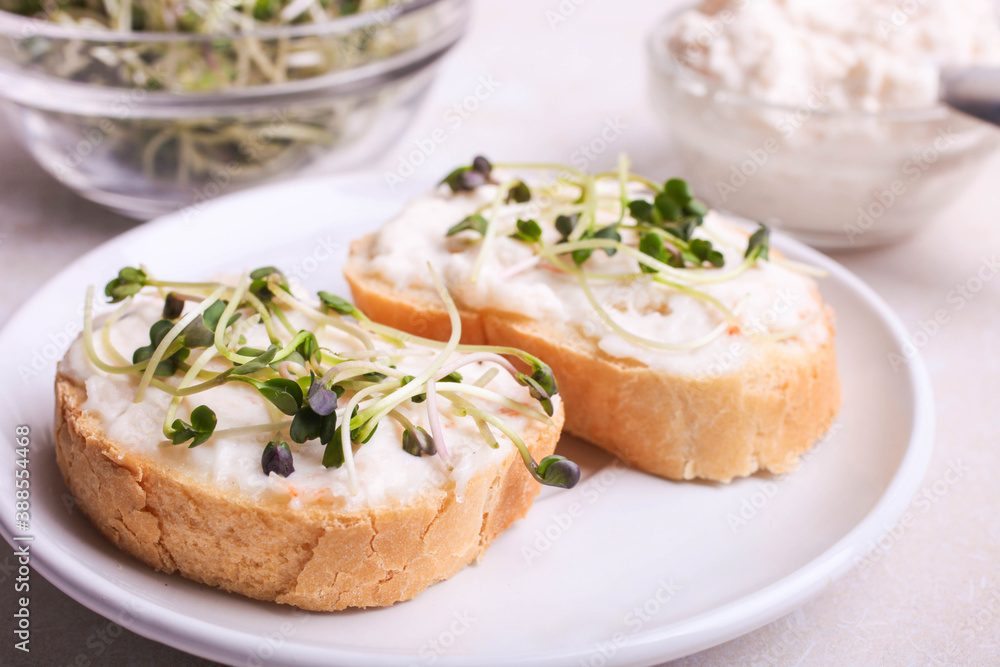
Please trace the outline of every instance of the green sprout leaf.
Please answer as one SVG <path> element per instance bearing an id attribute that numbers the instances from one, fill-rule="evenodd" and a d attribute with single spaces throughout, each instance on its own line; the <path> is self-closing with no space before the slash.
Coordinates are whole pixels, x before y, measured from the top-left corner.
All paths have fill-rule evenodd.
<path id="1" fill-rule="evenodd" d="M 526 220 L 518 219 L 516 224 L 517 228 L 516 232 L 510 235 L 510 237 L 527 243 L 536 243 L 541 242 L 542 230 L 539 224 L 533 219 Z"/>
<path id="2" fill-rule="evenodd" d="M 687 182 L 681 179 L 674 178 L 669 180 L 664 184 L 663 193 L 669 196 L 672 201 L 679 207 L 683 207 L 690 203 L 693 199 L 693 195 Z"/>
<path id="3" fill-rule="evenodd" d="M 119 271 L 118 276 L 106 284 L 105 291 L 105 295 L 109 298 L 111 303 L 116 303 L 121 301 L 128 297 L 138 293 L 146 285 L 148 278 L 146 274 L 140 269 L 129 267 L 125 267 Z"/>
<path id="4" fill-rule="evenodd" d="M 286 415 L 293 416 L 298 412 L 302 405 L 303 395 L 301 388 L 295 381 L 283 378 L 275 378 L 255 383 L 258 392 L 274 405 L 279 410 Z"/>
<path id="5" fill-rule="evenodd" d="M 303 361 L 314 361 L 320 349 L 318 341 L 313 333 L 303 330 L 298 333 L 304 334 L 302 341 L 295 349 L 295 352 L 302 356 Z"/>
<path id="6" fill-rule="evenodd" d="M 426 399 L 426 393 L 421 393 L 414 396 L 410 399 L 413 403 L 423 403 Z M 407 384 L 415 379 L 416 376 L 408 375 L 400 378 L 400 386 Z"/>
<path id="7" fill-rule="evenodd" d="M 657 226 L 684 241 L 689 241 L 694 231 L 702 222 L 703 217 L 707 214 L 708 208 L 704 203 L 694 198 L 689 186 L 686 182 L 680 179 L 670 179 L 664 185 L 663 189 L 655 194 L 653 202 L 642 200 L 633 200 L 628 203 L 629 214 L 638 222 Z"/>
<path id="8" fill-rule="evenodd" d="M 567 242 L 569 237 L 576 226 L 579 218 L 579 214 L 573 214 L 571 215 L 560 215 L 556 218 L 555 225 L 556 230 L 560 233 L 561 237 L 559 243 Z"/>
<path id="9" fill-rule="evenodd" d="M 351 442 L 358 444 L 364 444 L 371 440 L 377 428 L 377 424 L 375 425 L 364 439 L 360 441 L 360 435 L 368 422 L 364 422 L 357 427 L 358 428 L 351 429 L 350 436 Z M 358 414 L 358 406 L 355 406 L 350 419 L 347 423 L 350 424 Z"/>
<path id="10" fill-rule="evenodd" d="M 437 452 L 433 437 L 426 430 L 421 427 L 416 427 L 415 431 L 408 429 L 404 429 L 402 436 L 402 446 L 403 450 L 412 455 L 418 457 L 425 455 L 433 455 Z"/>
<path id="11" fill-rule="evenodd" d="M 745 255 L 745 258 L 751 259 L 755 261 L 759 259 L 769 260 L 769 230 L 765 225 L 761 225 L 750 237 Z"/>
<path id="12" fill-rule="evenodd" d="M 551 417 L 555 411 L 551 398 L 558 393 L 558 385 L 550 367 L 545 364 L 541 364 L 535 368 L 530 376 L 520 372 L 514 377 L 520 384 L 527 386 L 532 397 L 539 401 L 545 412 Z"/>
<path id="13" fill-rule="evenodd" d="M 214 334 L 195 319 L 182 332 L 180 339 L 184 346 L 191 349 L 208 347 L 214 344 Z"/>
<path id="14" fill-rule="evenodd" d="M 222 300 L 218 300 L 206 309 L 202 315 L 203 324 L 206 328 L 214 333 L 225 310 L 228 304 Z M 232 319 L 229 324 L 232 324 Z"/>
<path id="15" fill-rule="evenodd" d="M 678 222 L 682 220 L 682 209 L 667 192 L 662 192 L 657 194 L 654 200 L 654 205 L 662 221 L 674 222 Z"/>
<path id="16" fill-rule="evenodd" d="M 350 316 L 360 321 L 367 319 L 353 304 L 338 296 L 325 291 L 319 291 L 318 296 L 324 306 L 335 313 L 346 316 Z"/>
<path id="17" fill-rule="evenodd" d="M 338 431 L 336 413 L 332 411 L 330 414 L 322 417 L 319 437 L 321 444 L 328 445 L 336 438 Z"/>
<path id="18" fill-rule="evenodd" d="M 623 239 L 618 231 L 618 224 L 612 224 L 597 230 L 593 234 L 593 238 L 613 240 L 620 243 Z M 604 250 L 609 257 L 614 255 L 617 251 L 617 248 L 605 248 Z"/>
<path id="19" fill-rule="evenodd" d="M 644 200 L 634 200 L 629 202 L 628 207 L 631 216 L 636 220 L 640 222 L 644 222 L 650 224 L 658 224 L 661 220 L 660 215 L 652 203 Z"/>
<path id="20" fill-rule="evenodd" d="M 697 266 L 701 266 L 706 262 L 717 268 L 724 266 L 725 260 L 721 252 L 715 250 L 711 241 L 700 239 L 693 239 L 689 242 L 688 249 L 689 256 L 687 259 Z"/>
<path id="21" fill-rule="evenodd" d="M 464 231 L 473 231 L 485 237 L 488 226 L 488 222 L 485 217 L 479 214 L 474 214 L 467 217 L 447 230 L 446 236 L 450 237 Z"/>
<path id="22" fill-rule="evenodd" d="M 295 414 L 290 427 L 289 436 L 293 441 L 301 444 L 309 440 L 318 439 L 320 435 L 322 423 L 322 416 L 318 414 L 308 406 L 304 406 Z"/>
<path id="23" fill-rule="evenodd" d="M 285 275 L 279 270 L 272 266 L 266 266 L 252 271 L 249 275 L 251 282 L 249 286 L 249 291 L 263 303 L 269 303 L 273 298 L 273 294 L 269 286 L 268 279 L 272 276 L 278 276 L 278 287 L 291 294 Z"/>
<path id="24" fill-rule="evenodd" d="M 293 458 L 292 453 L 287 443 L 283 442 L 279 444 L 274 441 L 270 441 L 266 446 L 263 452 L 261 460 L 261 466 L 265 475 L 269 475 L 272 472 L 287 478 L 294 470 Z"/>
<path id="25" fill-rule="evenodd" d="M 531 200 L 531 192 L 528 186 L 523 181 L 519 180 L 511 185 L 506 197 L 506 203 L 516 202 L 517 203 L 525 203 Z"/>
<path id="26" fill-rule="evenodd" d="M 670 264 L 673 257 L 673 253 L 667 251 L 660 235 L 652 232 L 640 233 L 639 251 L 665 264 Z M 645 264 L 639 264 L 643 273 L 656 273 L 658 270 Z"/>
<path id="27" fill-rule="evenodd" d="M 345 459 L 340 432 L 341 427 L 337 427 L 334 433 L 326 444 L 322 460 L 323 466 L 327 468 L 340 468 L 343 464 Z"/>
<path id="28" fill-rule="evenodd" d="M 484 156 L 476 156 L 471 165 L 457 168 L 448 174 L 440 183 L 447 184 L 453 193 L 469 192 L 473 191 L 480 186 L 490 182 L 492 167 L 491 163 Z"/>
<path id="29" fill-rule="evenodd" d="M 367 382 L 375 384 L 380 383 L 386 380 L 388 376 L 382 373 L 373 371 L 352 378 L 357 381 Z"/>
<path id="30" fill-rule="evenodd" d="M 180 419 L 176 419 L 171 426 L 174 433 L 171 440 L 173 444 L 181 444 L 191 439 L 190 448 L 198 446 L 208 440 L 213 434 L 217 424 L 217 418 L 214 412 L 204 404 L 195 408 L 191 414 L 191 423 L 187 423 Z"/>
<path id="31" fill-rule="evenodd" d="M 149 360 L 157 348 L 174 325 L 173 321 L 162 319 L 153 324 L 150 329 L 150 344 L 136 349 L 133 354 L 132 363 L 137 364 Z M 179 364 L 186 360 L 190 351 L 182 348 L 159 362 L 154 372 L 154 376 L 171 377 L 176 372 Z"/>
<path id="32" fill-rule="evenodd" d="M 260 370 L 267 366 L 276 355 L 279 349 L 277 345 L 272 344 L 264 351 L 260 352 L 251 360 L 233 368 L 231 372 L 234 375 L 243 376 L 251 374 Z M 245 352 L 259 352 L 256 350 L 250 350 L 245 348 L 240 351 L 241 354 Z"/>
<path id="33" fill-rule="evenodd" d="M 562 456 L 554 455 L 544 458 L 537 466 L 536 470 L 532 471 L 535 478 L 544 485 L 568 489 L 573 487 L 579 482 L 581 475 L 578 465 Z"/>

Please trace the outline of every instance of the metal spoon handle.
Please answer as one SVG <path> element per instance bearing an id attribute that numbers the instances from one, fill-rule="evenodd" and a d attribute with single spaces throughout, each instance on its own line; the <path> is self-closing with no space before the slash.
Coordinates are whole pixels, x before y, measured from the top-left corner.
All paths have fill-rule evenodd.
<path id="1" fill-rule="evenodd" d="M 961 68 L 947 68 L 942 71 L 940 82 L 940 101 L 948 106 L 972 116 L 996 125 L 1000 125 L 1000 68 L 976 67 L 963 67 Z"/>

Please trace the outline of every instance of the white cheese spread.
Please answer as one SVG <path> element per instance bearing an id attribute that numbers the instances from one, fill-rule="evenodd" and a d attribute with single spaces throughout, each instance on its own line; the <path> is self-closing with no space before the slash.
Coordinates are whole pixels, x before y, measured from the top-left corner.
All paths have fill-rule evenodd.
<path id="1" fill-rule="evenodd" d="M 937 101 L 941 66 L 1000 65 L 1000 29 L 990 0 L 862 0 L 831 2 L 827 0 L 710 0 L 678 17 L 669 36 L 672 50 L 685 65 L 720 83 L 725 88 L 765 101 L 790 105 L 804 104 L 820 90 L 829 109 L 871 111 L 932 106 Z"/>
<path id="2" fill-rule="evenodd" d="M 685 351 L 664 351 L 624 339 L 599 319 L 574 276 L 559 271 L 544 262 L 522 271 L 518 269 L 532 263 L 533 251 L 529 245 L 509 237 L 518 217 L 530 215 L 532 203 L 502 205 L 498 232 L 476 283 L 469 282 L 481 243 L 471 236 L 446 238 L 448 228 L 494 200 L 498 186 L 486 185 L 471 193 L 454 195 L 443 185 L 433 193 L 410 202 L 402 214 L 378 231 L 368 270 L 399 289 L 432 289 L 427 263 L 432 264 L 452 290 L 458 304 L 475 309 L 492 309 L 570 326 L 610 358 L 680 374 L 721 374 L 741 367 L 753 349 L 752 333 L 776 333 L 799 329 L 789 342 L 817 346 L 829 337 L 824 318 L 815 315 L 823 306 L 813 279 L 764 260 L 731 280 L 696 287 L 738 312 L 744 331 L 731 330 L 705 346 Z M 618 325 L 631 334 L 661 342 L 682 344 L 709 334 L 724 321 L 718 311 L 701 300 L 657 284 L 647 276 L 628 281 L 589 281 L 596 298 Z M 747 233 L 718 213 L 710 212 L 695 236 L 712 239 L 727 261 L 722 269 L 706 269 L 706 273 L 730 271 L 741 264 L 747 245 Z M 597 250 L 583 266 L 587 271 L 602 273 L 638 273 L 638 262 L 620 252 L 611 257 Z M 559 237 L 551 222 L 541 225 L 545 243 L 556 243 Z M 618 213 L 604 209 L 598 211 L 598 226 L 616 222 Z M 615 197 L 618 186 L 601 181 L 601 193 Z"/>
<path id="3" fill-rule="evenodd" d="M 401 449 L 402 429 L 394 419 L 382 419 L 372 439 L 358 448 L 355 454 L 359 493 L 351 494 L 346 467 L 326 469 L 322 464 L 324 448 L 317 440 L 298 445 L 285 437 L 293 453 L 295 471 L 286 479 L 274 473 L 264 475 L 260 458 L 265 444 L 274 437 L 273 432 L 245 435 L 226 435 L 225 429 L 273 422 L 265 400 L 249 385 L 232 382 L 186 397 L 177 416 L 188 421 L 191 409 L 205 404 L 217 414 L 216 436 L 196 447 L 166 444 L 162 422 L 171 396 L 150 386 L 141 403 L 133 402 L 140 379 L 133 374 L 108 374 L 93 367 L 81 338 L 72 345 L 59 367 L 61 373 L 86 386 L 87 399 L 81 408 L 99 419 L 107 436 L 129 450 L 201 481 L 248 497 L 300 504 L 319 501 L 350 509 L 405 503 L 432 488 L 453 488 L 460 499 L 468 482 L 479 471 L 502 464 L 514 446 L 504 435 L 494 431 L 501 448 L 493 450 L 483 440 L 472 418 L 441 417 L 452 469 L 447 467 L 440 456 L 414 456 Z M 141 295 L 110 331 L 111 344 L 127 359 L 134 350 L 149 343 L 149 327 L 160 318 L 162 301 Z M 490 381 L 486 388 L 533 407 L 538 406 L 527 390 L 503 370 Z M 357 340 L 327 326 L 316 333 L 320 346 L 335 351 L 359 350 Z M 409 345 L 427 353 L 399 357 L 398 369 L 417 376 L 438 351 Z M 415 424 L 429 430 L 426 405 L 406 402 L 396 409 Z M 465 382 L 472 382 L 496 364 L 481 361 L 460 369 Z M 530 419 L 502 408 L 504 418 L 515 432 L 523 433 Z M 246 332 L 248 345 L 266 348 L 268 340 L 261 324 Z M 103 317 L 95 322 L 94 344 L 98 355 L 107 362 L 111 358 L 99 335 Z M 296 312 L 287 313 L 292 324 L 306 328 L 306 321 Z M 474 404 L 496 413 L 497 406 L 469 397 Z M 463 356 L 456 353 L 449 364 Z M 387 342 L 375 346 L 390 348 Z"/>

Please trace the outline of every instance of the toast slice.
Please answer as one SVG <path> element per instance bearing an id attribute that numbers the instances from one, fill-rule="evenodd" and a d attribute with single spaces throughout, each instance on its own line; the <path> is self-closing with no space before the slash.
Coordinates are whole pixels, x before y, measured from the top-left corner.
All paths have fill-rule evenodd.
<path id="1" fill-rule="evenodd" d="M 138 373 L 106 372 L 93 363 L 111 358 L 111 346 L 123 353 L 141 342 L 164 302 L 140 295 L 124 312 L 113 317 L 107 337 L 95 336 L 92 324 L 61 361 L 55 385 L 56 400 L 54 436 L 58 466 L 79 507 L 113 545 L 151 567 L 246 596 L 321 611 L 388 605 L 411 598 L 432 584 L 452 576 L 468 564 L 479 560 L 494 539 L 529 510 L 540 487 L 532 468 L 522 463 L 524 455 L 544 463 L 558 442 L 564 412 L 558 396 L 552 398 L 552 416 L 546 419 L 523 418 L 508 408 L 534 404 L 528 390 L 487 359 L 462 366 L 462 373 L 494 376 L 481 386 L 514 403 L 502 408 L 470 396 L 468 405 L 505 419 L 525 446 L 522 453 L 503 432 L 492 430 L 496 448 L 489 446 L 468 416 L 441 409 L 442 429 L 450 444 L 447 464 L 438 441 L 436 455 L 405 450 L 404 428 L 391 419 L 382 420 L 366 443 L 353 442 L 357 487 L 352 495 L 344 464 L 328 468 L 323 444 L 313 439 L 292 444 L 295 470 L 263 469 L 264 442 L 278 434 L 283 441 L 293 434 L 287 422 L 267 432 L 238 432 L 269 411 L 264 395 L 242 383 L 226 383 L 185 398 L 177 416 L 197 424 L 189 404 L 193 400 L 213 409 L 219 421 L 211 437 L 196 446 L 174 445 L 159 430 L 170 395 L 151 386 L 140 403 L 132 402 L 140 380 Z M 441 347 L 423 352 L 419 346 L 393 341 L 389 351 L 414 355 L 395 359 L 400 367 L 416 374 Z M 326 353 L 358 351 L 357 338 L 344 337 L 340 330 L 316 332 Z M 427 402 L 397 404 L 396 411 L 414 424 L 427 424 Z M 261 337 L 261 325 L 240 330 L 250 343 Z M 358 387 L 345 380 L 338 410 Z M 277 373 L 268 365 L 248 375 L 262 380 Z M 448 405 L 446 384 L 438 383 L 438 406 Z M 447 357 L 454 367 L 465 360 L 460 353 Z M 458 392 L 455 377 L 442 379 Z M 178 375 L 164 381 L 178 387 Z M 294 363 L 279 370 L 294 374 Z"/>
<path id="2" fill-rule="evenodd" d="M 554 372 L 566 405 L 566 429 L 613 453 L 631 465 L 667 478 L 726 481 L 760 471 L 784 473 L 794 469 L 800 456 L 829 428 L 841 404 L 832 310 L 824 304 L 813 279 L 789 268 L 773 250 L 770 263 L 761 258 L 731 283 L 706 293 L 728 303 L 739 321 L 704 349 L 665 351 L 632 345 L 586 308 L 566 254 L 559 265 L 539 260 L 539 246 L 558 248 L 558 238 L 543 204 L 503 202 L 501 185 L 486 183 L 468 191 L 453 192 L 445 185 L 411 205 L 378 232 L 353 242 L 344 271 L 356 304 L 374 320 L 433 339 L 445 340 L 452 332 L 446 312 L 436 304 L 427 279 L 416 264 L 430 262 L 448 281 L 462 316 L 462 342 L 518 347 L 546 361 Z M 610 288 L 597 295 L 612 318 L 630 317 L 651 337 L 683 335 L 688 321 L 700 324 L 688 337 L 693 339 L 718 323 L 693 310 L 685 294 L 631 275 L 624 297 Z M 749 235 L 718 214 L 700 215 L 697 237 L 716 238 L 716 248 L 726 253 L 727 267 L 743 262 Z M 484 239 L 467 229 L 449 234 L 455 223 L 491 208 L 500 211 L 492 247 L 475 284 L 469 278 Z M 581 264 L 597 273 L 632 262 L 621 249 L 613 258 L 596 251 Z M 519 232 L 513 221 L 536 217 L 544 237 L 533 246 L 509 235 Z M 759 330 L 771 319 L 792 323 L 785 334 Z M 732 269 L 713 267 L 687 267 L 701 276 Z M 611 210 L 598 224 L 612 224 L 619 214 Z M 632 301 L 644 301 L 637 319 Z M 770 309 L 793 311 L 770 317 Z"/>

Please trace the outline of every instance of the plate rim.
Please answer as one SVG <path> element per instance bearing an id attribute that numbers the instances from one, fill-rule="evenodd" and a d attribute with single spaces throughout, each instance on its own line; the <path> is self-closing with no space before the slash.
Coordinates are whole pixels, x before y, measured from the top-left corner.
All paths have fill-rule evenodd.
<path id="1" fill-rule="evenodd" d="M 926 475 L 933 453 L 935 414 L 932 384 L 922 356 L 918 350 L 904 366 L 915 416 L 909 424 L 910 437 L 903 458 L 875 504 L 844 536 L 806 564 L 761 589 L 666 627 L 646 630 L 626 637 L 616 648 L 616 657 L 625 664 L 650 665 L 696 653 L 751 632 L 797 609 L 850 570 L 866 545 L 875 541 L 902 516 Z M 154 604 L 157 614 L 144 616 L 127 626 L 130 631 L 182 651 L 227 664 L 238 664 L 250 633 L 223 626 L 195 623 L 186 615 Z M 32 567 L 73 600 L 112 621 L 125 609 L 149 607 L 149 600 L 99 576 L 75 560 L 62 559 L 52 564 L 44 554 L 32 554 Z M 871 287 L 834 259 L 774 229 L 771 246 L 823 268 L 868 305 L 896 342 L 904 342 L 909 334 L 893 310 Z M 280 197 L 283 192 L 321 188 L 349 195 L 352 182 L 368 186 L 385 180 L 376 170 L 296 180 L 220 197 L 206 205 L 198 214 L 218 220 L 218 213 L 240 201 Z M 187 224 L 183 210 L 143 223 L 96 246 L 49 279 L 12 313 L 0 332 L 0 340 L 9 334 L 40 295 L 111 248 L 126 245 L 162 228 Z M 295 642 L 293 638 L 284 645 L 301 664 L 339 664 L 372 667 L 414 664 L 413 656 L 396 653 L 374 653 Z M 558 650 L 524 657 L 518 660 L 529 665 L 577 664 L 579 660 L 593 654 L 596 643 L 577 650 Z M 415 179 L 401 191 L 392 193 L 393 201 L 426 189 L 430 183 Z M 469 656 L 438 655 L 436 663 L 445 667 L 458 667 L 469 664 Z M 14 547 L 10 511 L 0 514 L 0 535 Z M 500 659 L 485 657 L 475 663 L 483 666 L 506 665 L 511 656 Z M 689 637 L 682 650 L 668 651 L 664 644 L 680 637 Z M 0 506 L 7 510 L 7 499 L 0 499 Z"/>

